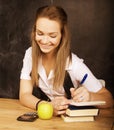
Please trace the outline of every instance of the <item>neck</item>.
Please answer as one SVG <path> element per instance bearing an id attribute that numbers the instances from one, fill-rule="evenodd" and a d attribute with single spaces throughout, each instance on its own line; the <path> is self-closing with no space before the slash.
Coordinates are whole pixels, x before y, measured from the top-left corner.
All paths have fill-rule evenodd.
<path id="1" fill-rule="evenodd" d="M 46 60 L 51 60 L 55 59 L 55 54 L 51 53 L 47 53 L 49 54 L 42 54 L 43 59 Z"/>
<path id="2" fill-rule="evenodd" d="M 55 56 L 53 55 L 47 54 L 43 54 L 42 57 L 42 63 L 45 69 L 47 77 L 49 74 L 51 69 L 52 71 L 54 69 L 55 61 Z"/>

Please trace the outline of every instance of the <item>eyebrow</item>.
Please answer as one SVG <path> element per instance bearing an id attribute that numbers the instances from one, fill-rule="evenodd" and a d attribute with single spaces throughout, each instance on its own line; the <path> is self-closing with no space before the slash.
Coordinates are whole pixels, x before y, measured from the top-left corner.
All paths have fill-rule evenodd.
<path id="1" fill-rule="evenodd" d="M 47 34 L 58 34 L 58 32 L 50 32 Z M 38 31 L 42 33 L 44 33 L 44 32 L 38 29 L 35 30 Z"/>

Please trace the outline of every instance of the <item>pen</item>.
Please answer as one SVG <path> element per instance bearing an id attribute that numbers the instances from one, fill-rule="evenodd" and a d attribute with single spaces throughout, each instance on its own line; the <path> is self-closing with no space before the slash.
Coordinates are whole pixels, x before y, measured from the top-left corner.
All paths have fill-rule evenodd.
<path id="1" fill-rule="evenodd" d="M 81 86 L 83 83 L 84 83 L 88 76 L 88 74 L 85 74 L 83 78 L 80 83 Z"/>
<path id="2" fill-rule="evenodd" d="M 77 87 L 76 89 L 75 87 L 75 90 L 79 88 L 80 86 L 81 85 L 85 82 L 88 76 L 87 72 L 82 79 Z M 82 98 L 82 97 L 81 96 L 81 98 Z"/>

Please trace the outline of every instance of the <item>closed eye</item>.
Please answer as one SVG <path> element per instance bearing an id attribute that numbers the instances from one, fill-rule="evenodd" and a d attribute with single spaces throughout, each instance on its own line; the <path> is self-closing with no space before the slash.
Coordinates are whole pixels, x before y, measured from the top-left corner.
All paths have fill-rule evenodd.
<path id="1" fill-rule="evenodd" d="M 36 30 L 36 34 L 40 36 L 44 35 L 43 34 L 43 32 L 39 30 Z"/>
<path id="2" fill-rule="evenodd" d="M 36 31 L 37 35 L 42 36 L 44 34 L 40 32 L 37 32 Z"/>
<path id="3" fill-rule="evenodd" d="M 51 38 L 56 38 L 56 36 L 54 35 L 50 35 Z"/>

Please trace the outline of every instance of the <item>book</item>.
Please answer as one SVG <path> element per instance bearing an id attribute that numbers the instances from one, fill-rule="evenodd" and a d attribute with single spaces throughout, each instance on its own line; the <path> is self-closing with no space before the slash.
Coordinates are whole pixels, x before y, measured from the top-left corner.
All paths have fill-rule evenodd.
<path id="1" fill-rule="evenodd" d="M 69 105 L 69 106 L 66 111 L 66 114 L 69 116 L 97 116 L 99 111 L 99 109 L 94 106 L 79 106 Z"/>
<path id="2" fill-rule="evenodd" d="M 76 116 L 72 117 L 65 114 L 64 114 L 60 116 L 62 117 L 61 118 L 66 122 L 83 122 L 94 121 L 94 116 L 78 116 L 74 117 Z"/>
<path id="3" fill-rule="evenodd" d="M 94 121 L 94 117 L 98 115 L 99 109 L 95 106 L 100 105 L 104 105 L 105 103 L 105 101 L 98 101 L 82 102 L 74 102 L 72 99 L 71 102 L 68 108 L 67 109 L 65 114 L 63 115 L 61 115 L 61 116 L 65 122 L 80 122 L 84 121 L 82 122 L 89 121 Z"/>
<path id="4" fill-rule="evenodd" d="M 107 103 L 104 101 L 94 101 L 82 102 L 75 102 L 72 100 L 70 104 L 70 105 L 79 106 L 92 106 L 105 105 Z"/>

